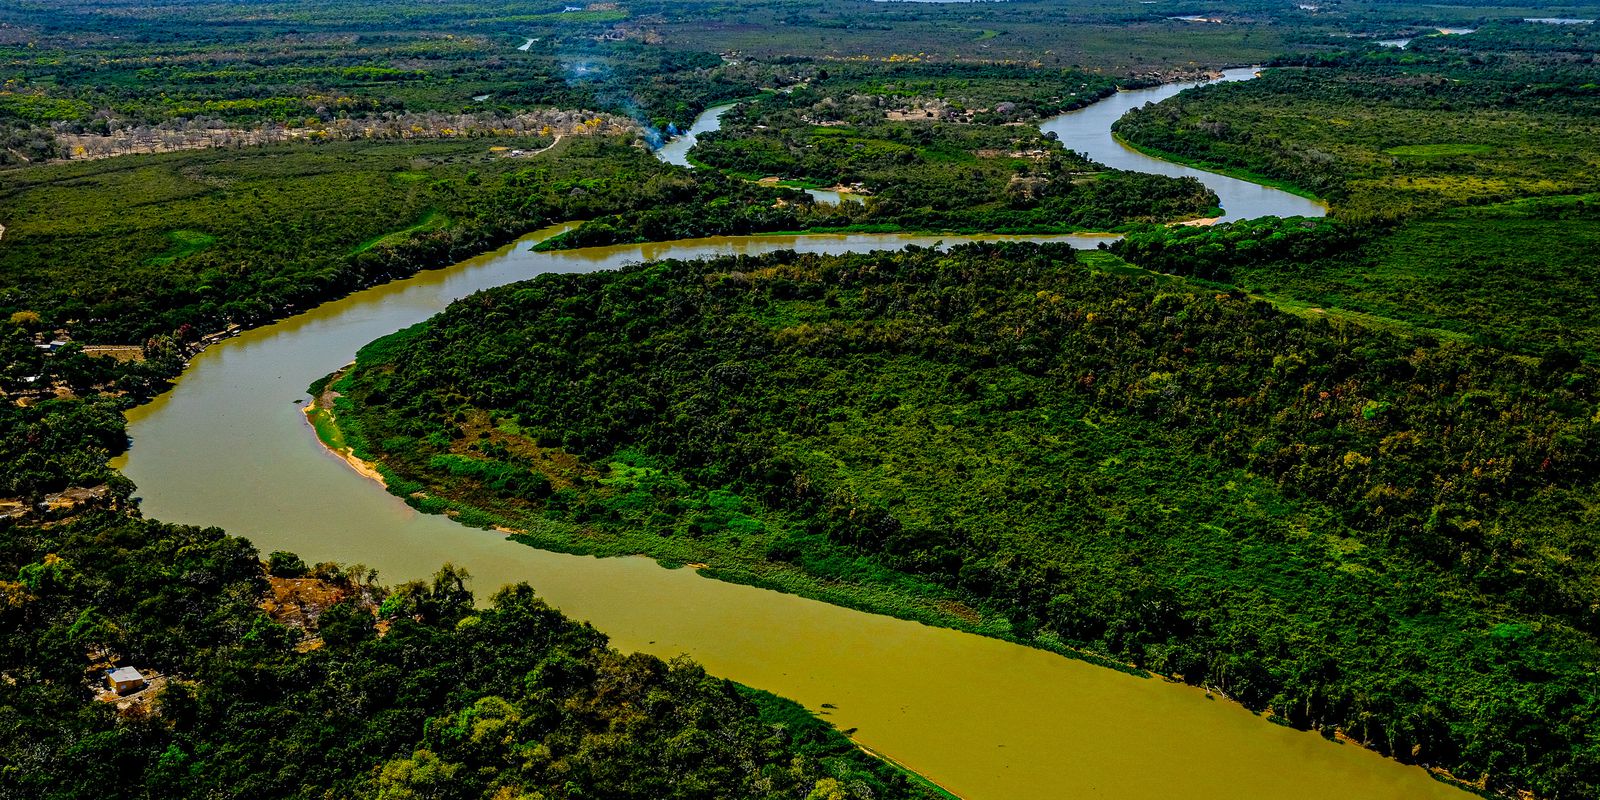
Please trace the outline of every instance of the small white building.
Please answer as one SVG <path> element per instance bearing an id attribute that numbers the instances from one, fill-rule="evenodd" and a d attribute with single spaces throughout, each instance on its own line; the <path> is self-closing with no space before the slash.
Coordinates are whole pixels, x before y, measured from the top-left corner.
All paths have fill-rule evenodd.
<path id="1" fill-rule="evenodd" d="M 111 689 L 121 696 L 144 689 L 147 682 L 143 675 L 134 667 L 124 667 L 108 671 L 107 676 Z"/>

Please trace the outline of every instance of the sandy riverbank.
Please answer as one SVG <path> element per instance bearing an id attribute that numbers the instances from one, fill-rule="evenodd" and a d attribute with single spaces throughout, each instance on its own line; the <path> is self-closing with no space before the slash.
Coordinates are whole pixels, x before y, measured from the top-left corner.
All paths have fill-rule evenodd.
<path id="1" fill-rule="evenodd" d="M 374 481 L 387 488 L 386 480 L 373 462 L 367 461 L 356 456 L 350 447 L 335 444 L 323 435 L 326 428 L 336 429 L 336 421 L 333 408 L 334 400 L 341 395 L 330 387 L 345 373 L 343 369 L 331 376 L 320 393 L 304 406 L 303 410 L 308 424 L 313 428 L 320 444 L 331 454 L 343 461 L 359 474 Z M 317 424 L 321 416 L 321 425 Z"/>

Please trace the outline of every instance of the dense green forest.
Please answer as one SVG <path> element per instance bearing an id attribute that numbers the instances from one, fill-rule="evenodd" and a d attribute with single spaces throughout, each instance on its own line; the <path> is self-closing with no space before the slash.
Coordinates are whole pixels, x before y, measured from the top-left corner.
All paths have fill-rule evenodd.
<path id="1" fill-rule="evenodd" d="M 1600 760 L 1585 723 L 1600 711 L 1596 562 L 1597 373 L 1561 351 L 1533 361 L 1481 347 L 1299 317 L 1255 301 L 1081 258 L 1059 245 L 968 245 L 951 250 L 825 257 L 793 254 L 648 264 L 609 274 L 545 277 L 463 299 L 435 320 L 370 346 L 338 388 L 348 396 L 336 409 L 347 436 L 388 470 L 391 489 L 423 509 L 521 529 L 538 546 L 710 561 L 725 575 L 847 601 L 899 592 L 894 612 L 938 620 L 929 607 L 953 598 L 983 610 L 990 631 L 1040 645 L 1079 648 L 1216 688 L 1296 725 L 1338 729 L 1393 757 L 1440 767 L 1492 788 L 1528 788 L 1545 797 L 1590 797 L 1600 785 Z"/>
<path id="2" fill-rule="evenodd" d="M 1378 230 L 1348 223 L 1266 219 L 1201 229 L 1144 228 L 1110 247 L 1114 253 L 1153 270 L 1208 279 L 1224 287 L 1245 287 L 1278 302 L 1332 313 L 1355 312 L 1370 325 L 1425 329 L 1437 337 L 1466 339 L 1536 358 L 1558 348 L 1592 361 L 1600 357 L 1600 298 L 1594 252 L 1600 252 L 1600 194 L 1530 199 L 1446 210 Z"/>
<path id="3" fill-rule="evenodd" d="M 1207 87 L 1131 113 L 1116 124 L 1119 134 L 1140 146 L 1219 168 L 1240 170 L 1291 182 L 1330 199 L 1337 224 L 1314 227 L 1328 236 L 1306 236 L 1297 222 L 1257 221 L 1203 230 L 1144 230 L 1115 246 L 1116 252 L 1144 267 L 1240 286 L 1281 303 L 1364 314 L 1372 324 L 1428 328 L 1437 336 L 1462 338 L 1536 357 L 1558 348 L 1591 360 L 1600 358 L 1596 249 L 1600 244 L 1600 99 L 1599 34 L 1592 25 L 1493 24 L 1466 36 L 1434 36 L 1415 40 L 1404 50 L 1376 48 L 1293 58 L 1254 81 Z"/>
<path id="4" fill-rule="evenodd" d="M 1214 211 L 1217 197 L 1197 181 L 1102 168 L 1085 162 L 1094 174 L 1092 178 L 1051 177 L 1048 173 L 1010 182 L 976 180 L 962 168 L 943 171 L 945 179 L 926 183 L 918 177 L 890 185 L 882 197 L 831 203 L 812 202 L 804 195 L 761 206 L 717 196 L 704 203 L 657 206 L 595 218 L 538 244 L 539 249 L 564 249 L 727 235 L 786 232 L 919 232 L 1039 234 L 1116 231 L 1146 222 L 1192 219 Z M 995 178 L 1009 166 L 983 164 L 974 158 L 974 171 Z"/>
<path id="5" fill-rule="evenodd" d="M 92 512 L 61 523 L 26 526 L 0 521 L 0 797 L 91 798 L 114 796 L 274 798 L 705 798 L 928 798 L 945 796 L 861 751 L 831 727 L 790 702 L 709 676 L 693 662 L 618 653 L 597 630 L 562 617 L 524 584 L 498 590 L 487 605 L 477 606 L 463 570 L 446 565 L 429 581 L 384 588 L 363 567 L 305 563 L 293 554 L 273 553 L 265 566 L 249 543 L 216 530 L 162 524 L 112 512 Z M 133 666 L 152 679 L 152 688 L 130 698 L 96 697 L 109 666 Z"/>
<path id="6" fill-rule="evenodd" d="M 123 451 L 126 446 L 123 417 L 124 404 L 117 399 L 103 396 L 87 400 L 52 400 L 26 407 L 7 402 L 0 406 L 0 460 L 7 466 L 0 478 L 0 498 L 17 498 L 35 505 L 47 493 L 74 487 L 94 486 L 123 481 L 107 464 L 110 457 Z"/>

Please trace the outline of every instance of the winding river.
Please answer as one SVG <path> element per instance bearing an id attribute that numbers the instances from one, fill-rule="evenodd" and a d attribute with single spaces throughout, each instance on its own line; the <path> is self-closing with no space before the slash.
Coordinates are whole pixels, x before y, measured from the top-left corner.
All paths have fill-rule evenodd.
<path id="1" fill-rule="evenodd" d="M 1043 131 L 1056 133 L 1064 147 L 1084 153 L 1094 160 L 1114 168 L 1179 177 L 1195 177 L 1217 193 L 1228 219 L 1247 219 L 1265 216 L 1323 216 L 1327 209 L 1322 203 L 1272 188 L 1147 156 L 1116 140 L 1111 132 L 1111 125 L 1129 111 L 1151 102 L 1159 102 L 1187 89 L 1215 82 L 1232 82 L 1253 79 L 1257 73 L 1253 67 L 1225 70 L 1220 80 L 1165 84 L 1154 88 L 1121 92 L 1083 108 L 1050 118 L 1039 125 Z"/>
<path id="2" fill-rule="evenodd" d="M 428 575 L 447 559 L 469 569 L 481 594 L 512 581 L 528 581 L 560 609 L 607 632 L 618 647 L 669 657 L 687 653 L 715 674 L 786 695 L 824 714 L 863 743 L 917 770 L 965 798 L 1295 798 L 1299 800 L 1462 798 L 1466 795 L 1374 753 L 1268 723 L 1231 702 L 1211 700 L 1192 687 L 1132 676 L 1006 642 L 865 613 L 779 593 L 707 579 L 688 569 L 668 570 L 645 558 L 600 559 L 543 552 L 413 510 L 321 448 L 299 410 L 309 382 L 345 364 L 368 341 L 423 320 L 468 293 L 545 273 L 589 272 L 640 260 L 790 249 L 830 253 L 954 241 L 951 236 L 752 236 L 535 254 L 531 244 L 562 229 L 559 225 L 467 262 L 367 290 L 215 345 L 199 355 L 173 390 L 128 414 L 133 447 L 118 465 L 139 485 L 147 515 L 167 521 L 220 526 L 251 539 L 263 551 L 289 549 L 310 558 L 376 566 L 390 583 Z M 1172 166 L 1125 152 L 1113 159 L 1103 149 L 1117 108 L 1170 95 L 1174 86 L 1124 94 L 1047 123 L 1068 145 L 1119 166 L 1167 172 Z M 1301 198 L 1200 173 L 1233 215 L 1321 213 Z M 1091 247 L 1096 237 L 1052 237 Z"/>

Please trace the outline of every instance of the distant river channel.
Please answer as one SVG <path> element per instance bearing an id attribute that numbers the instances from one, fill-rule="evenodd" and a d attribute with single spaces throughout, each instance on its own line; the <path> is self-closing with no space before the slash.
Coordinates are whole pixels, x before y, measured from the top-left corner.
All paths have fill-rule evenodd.
<path id="1" fill-rule="evenodd" d="M 592 622 L 620 648 L 669 657 L 687 653 L 714 674 L 790 697 L 819 712 L 867 746 L 895 759 L 969 800 L 1108 798 L 1124 800 L 1255 798 L 1406 800 L 1469 797 L 1411 768 L 1359 748 L 1269 723 L 1237 705 L 1158 678 L 1141 678 L 1007 642 L 847 609 L 786 594 L 708 579 L 689 569 L 666 569 L 643 557 L 600 559 L 540 551 L 442 517 L 419 514 L 321 448 L 300 411 L 308 383 L 350 362 L 359 346 L 426 319 L 466 294 L 543 274 L 593 272 L 642 260 L 790 250 L 837 253 L 997 238 L 902 235 L 757 236 L 535 253 L 532 244 L 570 226 L 556 226 L 474 259 L 364 291 L 215 345 L 198 356 L 173 390 L 128 414 L 133 447 L 117 464 L 139 487 L 146 515 L 169 522 L 219 526 L 250 539 L 263 551 L 292 550 L 312 561 L 333 560 L 376 567 L 388 583 L 427 577 L 445 560 L 466 566 L 481 597 L 510 582 L 526 581 L 569 616 Z M 1109 124 L 1129 106 L 1173 94 L 1177 86 L 1125 93 L 1045 123 L 1068 146 L 1114 166 L 1160 172 L 1183 168 L 1109 148 Z M 1195 172 L 1221 195 L 1231 217 L 1321 213 L 1321 208 L 1296 196 Z M 1091 247 L 1103 237 L 1032 237 Z"/>
<path id="2" fill-rule="evenodd" d="M 1127 112 L 1153 102 L 1160 102 L 1185 90 L 1214 83 L 1246 81 L 1258 76 L 1256 68 L 1238 68 L 1223 71 L 1221 79 L 1164 84 L 1149 88 L 1119 92 L 1083 108 L 1047 118 L 1039 124 L 1041 131 L 1055 133 L 1066 148 L 1084 153 L 1092 159 L 1113 168 L 1178 177 L 1195 177 L 1217 193 L 1227 220 L 1248 219 L 1266 216 L 1323 216 L 1327 209 L 1323 203 L 1270 187 L 1174 163 L 1144 154 L 1116 140 L 1111 131 L 1112 124 Z M 721 117 L 733 104 L 710 107 L 699 115 L 685 133 L 670 140 L 656 151 L 658 158 L 674 165 L 693 167 L 688 157 L 700 134 L 719 129 Z M 848 198 L 830 190 L 807 190 L 818 202 L 835 203 Z M 940 0 L 960 3 L 967 0 Z"/>
<path id="3" fill-rule="evenodd" d="M 1233 82 L 1253 79 L 1258 73 L 1253 67 L 1225 70 L 1220 80 L 1164 84 L 1156 87 L 1120 92 L 1088 106 L 1047 119 L 1039 126 L 1044 132 L 1055 132 L 1066 148 L 1084 153 L 1094 160 L 1114 168 L 1179 177 L 1195 177 L 1217 193 L 1225 213 L 1224 220 L 1248 219 L 1266 216 L 1324 216 L 1327 207 L 1322 203 L 1274 188 L 1166 161 L 1146 155 L 1116 140 L 1111 132 L 1111 125 L 1129 111 L 1149 103 L 1167 99 L 1187 89 L 1218 82 Z"/>

